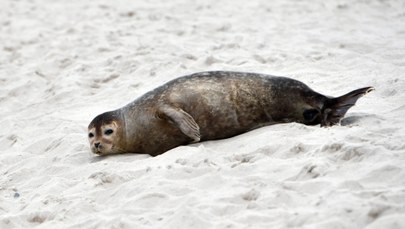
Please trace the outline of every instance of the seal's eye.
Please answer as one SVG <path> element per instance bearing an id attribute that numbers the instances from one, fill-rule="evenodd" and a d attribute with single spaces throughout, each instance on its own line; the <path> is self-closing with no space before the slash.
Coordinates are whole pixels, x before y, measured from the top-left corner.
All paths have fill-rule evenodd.
<path id="1" fill-rule="evenodd" d="M 88 136 L 90 138 L 94 137 L 94 134 L 93 133 L 89 133 Z"/>
<path id="2" fill-rule="evenodd" d="M 314 121 L 317 116 L 318 116 L 319 112 L 317 109 L 307 109 L 309 110 L 305 110 L 303 113 L 304 118 L 305 120 L 310 122 Z"/>
<path id="3" fill-rule="evenodd" d="M 107 129 L 104 133 L 106 134 L 104 135 L 109 135 L 113 133 L 113 130 L 111 129 Z"/>

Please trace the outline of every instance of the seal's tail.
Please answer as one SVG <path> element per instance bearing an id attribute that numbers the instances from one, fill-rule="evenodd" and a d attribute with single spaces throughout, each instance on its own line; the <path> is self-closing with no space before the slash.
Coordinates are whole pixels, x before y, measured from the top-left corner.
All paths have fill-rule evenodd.
<path id="1" fill-rule="evenodd" d="M 322 116 L 321 126 L 331 126 L 339 123 L 349 109 L 354 106 L 357 100 L 364 95 L 374 90 L 374 87 L 364 87 L 366 88 L 361 88 L 348 93 L 342 96 L 330 99 L 326 101 L 322 112 L 323 118 Z"/>

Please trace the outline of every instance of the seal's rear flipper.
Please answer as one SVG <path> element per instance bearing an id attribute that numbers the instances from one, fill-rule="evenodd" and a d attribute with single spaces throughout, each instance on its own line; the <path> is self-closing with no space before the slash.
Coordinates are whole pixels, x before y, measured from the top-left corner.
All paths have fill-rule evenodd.
<path id="1" fill-rule="evenodd" d="M 183 110 L 179 108 L 172 107 L 167 105 L 164 105 L 160 110 L 160 116 L 164 116 L 174 123 L 174 125 L 178 127 L 182 132 L 184 134 L 194 140 L 192 141 L 194 142 L 199 142 L 201 137 L 198 124 L 195 121 L 192 116 Z"/>
<path id="2" fill-rule="evenodd" d="M 331 126 L 339 123 L 349 109 L 354 106 L 357 100 L 364 95 L 374 90 L 374 87 L 367 87 L 358 89 L 336 98 L 332 98 L 326 101 L 323 109 L 322 116 L 321 126 Z"/>

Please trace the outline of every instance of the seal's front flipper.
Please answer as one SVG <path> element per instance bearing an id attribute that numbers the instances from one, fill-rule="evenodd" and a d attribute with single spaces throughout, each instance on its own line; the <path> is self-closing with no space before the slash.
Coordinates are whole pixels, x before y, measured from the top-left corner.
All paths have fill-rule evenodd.
<path id="1" fill-rule="evenodd" d="M 325 103 L 322 113 L 323 117 L 322 116 L 321 126 L 331 126 L 339 123 L 349 109 L 354 106 L 357 100 L 364 95 L 374 90 L 374 87 L 366 87 L 364 88 L 358 89 L 348 93 L 342 96 L 335 98 L 328 99 Z"/>
<path id="2" fill-rule="evenodd" d="M 194 142 L 199 142 L 201 137 L 198 124 L 195 121 L 192 116 L 183 110 L 182 109 L 169 106 L 165 105 L 167 106 L 164 106 L 160 109 L 159 116 L 163 116 L 165 117 L 174 123 L 174 125 L 178 127 L 184 134 L 194 140 L 192 141 Z"/>

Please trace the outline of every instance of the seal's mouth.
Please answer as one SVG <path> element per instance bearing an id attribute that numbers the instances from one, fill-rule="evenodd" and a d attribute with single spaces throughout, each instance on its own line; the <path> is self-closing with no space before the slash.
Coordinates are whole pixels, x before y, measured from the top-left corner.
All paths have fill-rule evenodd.
<path id="1" fill-rule="evenodd" d="M 112 144 L 111 148 L 99 147 L 91 147 L 91 151 L 92 153 L 97 155 L 102 156 L 113 154 L 118 154 L 129 153 L 113 145 Z"/>
<path id="2" fill-rule="evenodd" d="M 94 153 L 98 155 L 102 155 L 102 152 L 100 151 L 95 151 Z"/>
<path id="3" fill-rule="evenodd" d="M 103 152 L 101 151 L 97 148 L 94 148 L 94 146 L 91 150 L 93 154 L 102 155 L 103 155 Z"/>

